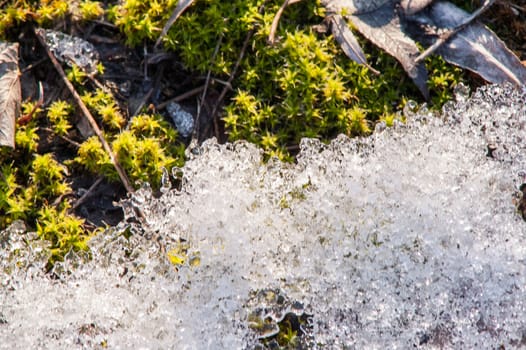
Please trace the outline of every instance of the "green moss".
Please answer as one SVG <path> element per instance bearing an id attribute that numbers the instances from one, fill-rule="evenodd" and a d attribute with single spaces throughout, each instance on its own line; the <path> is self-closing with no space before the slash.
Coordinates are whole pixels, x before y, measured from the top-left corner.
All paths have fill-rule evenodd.
<path id="1" fill-rule="evenodd" d="M 351 136 L 368 135 L 380 119 L 389 124 L 397 117 L 396 113 L 408 99 L 423 100 L 401 67 L 394 59 L 363 40 L 372 65 L 382 73 L 377 77 L 364 67 L 350 61 L 330 36 L 316 33 L 311 26 L 322 21 L 323 8 L 316 1 L 307 1 L 287 7 L 281 19 L 277 33 L 278 43 L 271 47 L 267 42 L 271 23 L 282 1 L 265 1 L 264 11 L 260 12 L 263 0 L 222 2 L 201 0 L 194 3 L 175 23 L 163 40 L 166 49 L 175 51 L 188 69 L 204 73 L 209 70 L 224 80 L 230 74 L 240 54 L 242 44 L 248 32 L 254 31 L 234 84 L 235 88 L 224 110 L 223 118 L 230 140 L 246 139 L 261 146 L 267 157 L 276 156 L 281 159 L 292 160 L 292 152 L 302 137 L 317 137 L 326 142 L 341 132 Z M 158 5 L 173 9 L 173 1 L 147 2 L 128 0 L 114 7 L 111 12 L 113 21 L 127 36 L 128 45 L 138 45 L 148 40 L 155 41 L 171 12 L 158 12 Z M 433 105 L 438 108 L 452 95 L 452 86 L 461 81 L 461 72 L 434 57 L 426 61 L 431 73 L 429 82 Z M 213 61 L 214 51 L 220 40 L 218 52 Z"/>
<path id="2" fill-rule="evenodd" d="M 9 32 L 19 30 L 23 23 L 30 22 L 39 26 L 50 28 L 57 24 L 71 19 L 78 22 L 85 22 L 97 19 L 103 16 L 105 11 L 103 2 L 87 0 L 8 0 L 3 2 L 0 11 L 0 38 L 5 40 L 9 36 Z"/>
<path id="3" fill-rule="evenodd" d="M 166 256 L 169 262 L 177 269 L 183 266 L 196 267 L 200 265 L 200 253 L 197 251 L 192 251 L 189 242 L 182 240 L 176 244 L 172 245 L 167 251 Z"/>
<path id="4" fill-rule="evenodd" d="M 38 145 L 39 137 L 37 133 L 38 127 L 31 124 L 27 125 L 19 126 L 16 131 L 15 136 L 15 143 L 18 149 L 25 153 L 29 153 L 36 152 Z"/>
<path id="5" fill-rule="evenodd" d="M 78 10 L 78 17 L 82 20 L 94 20 L 103 16 L 104 14 L 104 9 L 101 3 L 102 2 L 88 0 L 84 0 L 80 2 Z"/>
<path id="6" fill-rule="evenodd" d="M 72 192 L 67 178 L 80 168 L 85 169 L 96 175 L 104 175 L 111 181 L 119 181 L 116 171 L 97 137 L 92 137 L 81 143 L 75 158 L 61 162 L 57 161 L 52 153 L 38 154 L 39 137 L 37 132 L 40 124 L 49 123 L 56 136 L 70 136 L 72 127 L 70 121 L 75 109 L 67 101 L 55 100 L 45 111 L 46 119 L 34 118 L 28 124 L 18 127 L 16 134 L 16 151 L 2 150 L 2 158 L 0 182 L 0 229 L 4 228 L 15 220 L 22 219 L 36 229 L 41 238 L 51 242 L 50 268 L 55 261 L 59 261 L 71 250 L 87 250 L 86 242 L 93 233 L 85 228 L 84 221 L 69 212 L 70 203 L 65 197 Z M 113 100 L 103 93 L 94 93 L 91 107 L 107 125 L 107 132 L 106 136 L 125 171 L 134 183 L 149 182 L 153 188 L 160 188 L 163 170 L 182 165 L 184 157 L 184 146 L 179 143 L 176 131 L 159 115 L 151 115 L 143 114 L 135 117 L 130 123 L 128 130 L 122 132 L 108 120 L 125 120 L 114 116 L 106 121 L 104 108 L 110 109 L 114 113 L 120 113 Z M 28 104 L 26 109 L 32 106 Z"/>
<path id="7" fill-rule="evenodd" d="M 371 65 L 381 72 L 380 76 L 373 75 L 367 68 L 350 61 L 330 36 L 316 32 L 312 27 L 322 22 L 324 10 L 316 0 L 306 0 L 286 8 L 277 29 L 275 45 L 269 45 L 267 41 L 273 19 L 283 0 L 218 1 L 197 0 L 180 17 L 162 40 L 165 49 L 175 52 L 185 67 L 199 75 L 210 71 L 216 79 L 228 80 L 241 54 L 244 41 L 248 36 L 249 42 L 222 111 L 221 116 L 230 140 L 246 139 L 259 145 L 267 156 L 291 161 L 302 137 L 317 137 L 326 142 L 341 133 L 351 136 L 368 135 L 379 120 L 389 125 L 400 116 L 396 113 L 410 98 L 423 102 L 413 83 L 394 59 L 361 38 Z M 74 126 L 79 112 L 69 101 L 54 101 L 43 111 L 37 110 L 27 124 L 19 125 L 16 132 L 16 150 L 1 149 L 0 154 L 0 230 L 16 219 L 22 219 L 38 231 L 41 237 L 51 242 L 53 251 L 51 262 L 57 261 L 70 250 L 86 249 L 85 243 L 91 234 L 81 220 L 68 211 L 69 176 L 79 171 L 85 171 L 104 176 L 111 181 L 120 181 L 107 154 L 96 137 L 80 141 L 76 156 L 59 162 L 52 153 L 39 154 L 40 131 L 51 129 L 51 136 L 75 140 Z M 176 131 L 158 114 L 141 114 L 129 120 L 111 94 L 102 89 L 92 89 L 87 74 L 75 66 L 67 70 L 67 75 L 81 94 L 83 100 L 103 129 L 105 136 L 133 184 L 147 181 L 155 188 L 159 188 L 163 170 L 182 165 L 184 158 L 184 146 L 178 140 Z M 31 1 L 7 1 L 0 11 L 0 38 L 16 40 L 24 23 L 51 28 L 73 24 L 81 26 L 104 16 L 121 30 L 128 46 L 154 45 L 178 0 L 126 0 L 115 2 L 49 0 Z M 429 86 L 431 90 L 433 106 L 438 107 L 452 96 L 452 87 L 463 78 L 461 72 L 437 57 L 425 60 L 430 73 Z M 284 197 L 283 207 L 303 198 L 304 188 Z M 30 101 L 23 104 L 23 113 L 28 114 L 35 102 Z M 284 336 L 294 339 L 294 334 L 283 331 Z"/>
<path id="8" fill-rule="evenodd" d="M 82 99 L 85 104 L 103 121 L 104 125 L 110 129 L 117 130 L 123 127 L 126 123 L 126 121 L 118 106 L 114 97 L 109 93 L 99 88 L 92 92 L 88 91 L 83 94 Z"/>
<path id="9" fill-rule="evenodd" d="M 17 126 L 15 137 L 16 146 L 14 150 L 0 147 L 0 229 L 4 229 L 15 220 L 23 219 L 30 229 L 35 229 L 41 238 L 50 242 L 50 253 L 49 268 L 70 251 L 88 250 L 86 243 L 95 231 L 86 227 L 84 220 L 74 215 L 70 209 L 71 187 L 68 179 L 86 170 L 96 175 L 104 175 L 111 181 L 119 181 L 115 168 L 96 137 L 80 140 L 74 126 L 82 116 L 70 100 L 54 100 L 43 110 L 35 107 L 36 101 L 23 102 L 21 114 L 29 116 Z M 74 66 L 66 70 L 69 79 L 81 94 L 83 100 L 101 126 L 107 139 L 132 182 L 138 184 L 147 181 L 155 188 L 159 188 L 163 169 L 182 165 L 184 150 L 173 127 L 159 115 L 139 115 L 129 122 L 113 96 L 105 90 L 91 88 L 87 74 L 78 67 Z M 0 37 L 15 37 L 19 25 L 26 22 L 49 27 L 67 18 L 83 22 L 101 16 L 103 11 L 102 3 L 87 0 L 79 2 L 68 2 L 60 0 L 10 3 L 0 10 Z M 42 153 L 41 136 L 44 132 L 47 139 L 45 143 L 66 140 L 73 146 L 78 145 L 77 155 L 69 160 L 65 154 L 60 154 L 61 162 L 49 150 Z M 104 67 L 100 64 L 97 69 L 102 72 Z"/>
<path id="10" fill-rule="evenodd" d="M 279 205 L 281 209 L 285 209 L 290 208 L 292 203 L 305 200 L 307 197 L 307 193 L 313 186 L 310 180 L 304 184 L 300 187 L 296 187 L 281 197 Z"/>
<path id="11" fill-rule="evenodd" d="M 140 183 L 147 182 L 155 189 L 160 188 L 163 169 L 170 169 L 175 166 L 182 166 L 184 157 L 184 146 L 177 141 L 177 134 L 169 124 L 159 115 L 148 115 L 144 114 L 135 117 L 132 121 L 130 129 L 108 137 L 111 141 L 111 146 L 120 163 L 132 182 L 138 186 Z M 98 137 L 94 136 L 81 144 L 76 157 L 68 164 L 81 167 L 95 174 L 102 174 L 113 181 L 118 181 L 119 177 L 107 154 L 103 149 Z"/>
<path id="12" fill-rule="evenodd" d="M 53 126 L 53 130 L 57 135 L 66 136 L 72 127 L 69 121 L 69 117 L 73 110 L 71 105 L 65 101 L 61 100 L 55 100 L 49 107 L 47 111 L 47 117 Z"/>
<path id="13" fill-rule="evenodd" d="M 431 100 L 433 106 L 440 107 L 452 98 L 452 89 L 460 82 L 462 81 L 463 73 L 461 69 L 457 67 L 449 65 L 439 56 L 433 56 L 426 59 L 426 63 L 430 76 L 428 81 L 428 85 L 431 92 L 432 93 Z"/>
<path id="14" fill-rule="evenodd" d="M 68 206 L 62 206 L 62 208 L 57 208 L 46 205 L 37 212 L 36 226 L 38 235 L 51 243 L 51 257 L 48 264 L 51 268 L 56 261 L 62 261 L 64 256 L 71 251 L 88 251 L 87 243 L 91 234 L 84 229 L 84 220 L 78 218 L 67 213 Z"/>

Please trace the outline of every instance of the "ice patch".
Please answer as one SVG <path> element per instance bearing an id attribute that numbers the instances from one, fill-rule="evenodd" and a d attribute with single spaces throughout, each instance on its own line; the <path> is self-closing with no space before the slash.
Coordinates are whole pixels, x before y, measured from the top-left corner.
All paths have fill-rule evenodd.
<path id="1" fill-rule="evenodd" d="M 189 162 L 179 171 L 173 171 L 183 188 L 167 190 L 160 198 L 155 198 L 146 187 L 125 203 L 128 221 L 91 241 L 92 261 L 80 265 L 75 255 L 56 268 L 54 280 L 40 271 L 45 260 L 38 242 L 16 227 L 1 234 L 0 349 L 24 348 L 199 349 L 252 349 L 261 335 L 248 325 L 254 313 L 284 316 L 279 308 L 253 298 L 260 291 L 279 291 L 286 309 L 298 304 L 309 317 L 308 335 L 298 341 L 306 348 L 346 349 L 417 348 L 512 349 L 526 346 L 526 224 L 515 207 L 520 199 L 519 188 L 526 180 L 526 93 L 503 85 L 480 88 L 472 98 L 449 104 L 440 119 L 425 110 L 409 115 L 408 124 L 385 130 L 365 139 L 336 138 L 329 146 L 314 140 L 303 140 L 296 165 L 272 161 L 263 165 L 260 150 L 247 143 L 219 145 L 212 141 L 188 150 Z M 186 259 L 177 269 L 169 261 L 167 254 L 175 249 Z M 146 225 L 135 224 L 133 206 L 139 206 L 146 215 Z M 190 264 L 190 256 L 199 257 L 200 264 Z"/>

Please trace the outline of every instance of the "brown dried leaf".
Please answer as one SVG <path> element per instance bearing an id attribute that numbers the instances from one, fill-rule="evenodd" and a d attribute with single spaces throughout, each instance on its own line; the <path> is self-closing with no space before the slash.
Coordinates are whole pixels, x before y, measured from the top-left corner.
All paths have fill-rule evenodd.
<path id="1" fill-rule="evenodd" d="M 426 82 L 428 77 L 425 65 L 421 62 L 415 64 L 415 59 L 419 56 L 420 52 L 415 42 L 401 30 L 401 26 L 400 19 L 396 12 L 394 3 L 389 2 L 375 11 L 359 14 L 349 16 L 356 29 L 375 45 L 379 47 L 398 60 L 402 65 L 404 69 L 426 99 L 429 99 L 429 93 Z"/>
<path id="2" fill-rule="evenodd" d="M 10 43 L 0 42 L 0 146 L 7 146 L 13 148 L 15 147 L 15 124 L 20 112 L 21 96 L 21 87 L 19 78 L 18 57 L 18 43 Z"/>
<path id="3" fill-rule="evenodd" d="M 492 31 L 480 23 L 471 23 L 441 46 L 436 52 L 442 56 L 448 62 L 472 71 L 476 73 L 489 82 L 494 83 L 510 82 L 516 85 L 524 85 L 526 81 L 526 68 L 520 61 Z M 433 23 L 437 28 L 454 28 L 471 15 L 448 2 L 439 2 L 432 5 L 429 10 L 419 14 L 420 20 Z"/>

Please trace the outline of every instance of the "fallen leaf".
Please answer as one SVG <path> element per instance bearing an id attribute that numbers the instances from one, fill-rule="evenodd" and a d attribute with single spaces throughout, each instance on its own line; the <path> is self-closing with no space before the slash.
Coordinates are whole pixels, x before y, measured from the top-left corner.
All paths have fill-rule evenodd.
<path id="1" fill-rule="evenodd" d="M 0 146 L 7 146 L 13 148 L 15 147 L 15 123 L 20 113 L 21 95 L 21 87 L 19 78 L 18 55 L 18 43 L 10 43 L 0 42 Z"/>
<path id="2" fill-rule="evenodd" d="M 442 56 L 447 62 L 475 72 L 487 81 L 493 83 L 499 83 L 510 82 L 516 85 L 524 85 L 526 81 L 526 69 L 515 55 L 492 31 L 482 24 L 474 22 L 464 28 L 437 49 L 436 53 Z M 420 23 L 425 23 L 429 26 L 440 28 L 454 28 L 463 22 L 470 14 L 448 2 L 437 2 L 424 11 L 415 16 L 415 20 Z M 426 33 L 420 29 L 413 29 L 413 34 L 419 37 L 424 44 L 432 44 L 437 37 L 436 33 Z"/>
<path id="3" fill-rule="evenodd" d="M 400 8 L 401 8 L 405 15 L 413 15 L 419 12 L 431 4 L 434 0 L 402 0 L 400 4 Z"/>
<path id="4" fill-rule="evenodd" d="M 344 18 L 340 15 L 333 15 L 328 18 L 330 26 L 331 31 L 333 35 L 336 40 L 340 45 L 345 54 L 352 60 L 358 63 L 363 64 L 367 64 L 367 61 L 362 49 L 357 40 L 353 34 Z"/>
<path id="5" fill-rule="evenodd" d="M 426 83 L 427 79 L 427 72 L 422 58 L 436 48 L 435 52 L 443 57 L 448 62 L 477 73 L 488 82 L 495 83 L 511 82 L 517 85 L 524 85 L 526 81 L 526 69 L 520 61 L 493 32 L 483 25 L 472 21 L 484 10 L 490 6 L 495 0 L 485 0 L 480 9 L 472 14 L 466 12 L 446 1 L 420 0 L 321 0 L 321 4 L 326 8 L 334 36 L 348 57 L 363 64 L 363 54 L 352 34 L 344 29 L 343 21 L 334 16 L 342 14 L 351 21 L 354 28 L 374 44 L 396 58 L 417 86 L 426 99 L 430 98 Z M 414 40 L 431 47 L 421 55 Z M 444 31 L 453 29 L 458 32 L 450 32 L 451 38 L 444 37 Z"/>
<path id="6" fill-rule="evenodd" d="M 401 25 L 399 17 L 395 10 L 395 4 L 391 2 L 387 3 L 374 11 L 360 14 L 350 15 L 349 17 L 352 22 L 354 27 L 363 35 L 374 44 L 379 47 L 398 60 L 402 65 L 404 69 L 426 99 L 429 99 L 429 93 L 426 82 L 428 78 L 427 71 L 423 62 L 415 63 L 415 59 L 419 56 L 420 52 L 415 42 L 401 30 Z"/>

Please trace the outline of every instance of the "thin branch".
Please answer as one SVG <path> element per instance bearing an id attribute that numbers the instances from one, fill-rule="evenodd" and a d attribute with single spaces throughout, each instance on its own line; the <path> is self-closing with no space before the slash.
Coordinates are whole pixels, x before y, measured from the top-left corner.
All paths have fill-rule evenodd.
<path id="1" fill-rule="evenodd" d="M 231 90 L 231 84 L 234 79 L 247 49 L 250 39 L 254 33 L 254 29 L 251 29 L 247 34 L 244 41 L 238 58 L 230 75 L 226 85 L 223 89 L 216 102 L 212 111 L 211 116 L 213 118 L 216 137 L 219 135 L 219 127 L 217 123 L 216 117 L 215 117 L 220 105 L 225 97 L 228 91 Z"/>
<path id="2" fill-rule="evenodd" d="M 102 182 L 104 178 L 103 176 L 99 176 L 96 180 L 90 187 L 76 202 L 71 208 L 70 210 L 72 211 L 76 210 L 79 206 L 85 202 L 87 198 L 92 195 L 96 187 Z"/>
<path id="3" fill-rule="evenodd" d="M 45 128 L 40 128 L 44 131 L 51 133 L 65 141 L 73 146 L 78 149 L 79 148 L 81 147 L 81 144 L 71 139 L 66 136 L 61 135 L 56 133 L 55 131 L 50 128 L 44 127 Z"/>
<path id="4" fill-rule="evenodd" d="M 285 0 L 284 2 L 276 14 L 271 25 L 269 36 L 267 40 L 268 43 L 272 45 L 275 43 L 275 34 L 281 17 L 284 11 L 287 6 L 301 1 L 303 0 Z"/>
<path id="5" fill-rule="evenodd" d="M 206 96 L 210 82 L 211 74 L 211 69 L 209 69 L 207 73 L 206 79 L 205 82 L 204 89 L 201 96 L 201 100 L 198 106 L 197 110 L 197 114 L 195 122 L 195 126 L 193 134 L 193 138 L 194 137 L 199 134 L 199 124 L 200 116 L 203 105 L 204 105 Z M 221 34 L 215 48 L 210 62 L 210 67 L 214 62 L 222 42 L 223 36 Z"/>
<path id="6" fill-rule="evenodd" d="M 160 65 L 159 69 L 156 73 L 155 81 L 153 82 L 152 86 L 147 92 L 141 99 L 138 105 L 135 109 L 131 114 L 131 118 L 137 115 L 148 101 L 156 89 L 158 89 L 160 83 L 163 75 L 164 69 L 164 65 Z"/>
<path id="7" fill-rule="evenodd" d="M 191 97 L 200 93 L 205 89 L 205 85 L 198 87 L 188 91 L 180 95 L 174 97 L 166 101 L 155 106 L 156 109 L 159 110 L 164 109 L 169 103 L 174 102 L 180 102 Z"/>
<path id="8" fill-rule="evenodd" d="M 173 12 L 171 16 L 166 23 L 161 33 L 154 46 L 156 48 L 160 45 L 162 38 L 166 35 L 168 31 L 178 18 L 194 1 L 195 0 L 179 0 L 176 7 Z"/>
<path id="9" fill-rule="evenodd" d="M 37 66 L 46 61 L 46 58 L 42 58 L 37 61 L 27 66 L 22 70 L 21 71 L 21 75 L 25 74 L 27 72 Z"/>
<path id="10" fill-rule="evenodd" d="M 510 2 L 511 3 L 505 3 L 509 6 L 515 9 L 516 10 L 523 12 L 526 12 L 526 7 L 521 6 L 514 4 Z"/>
<path id="11" fill-rule="evenodd" d="M 43 37 L 44 37 L 42 29 L 35 29 L 35 33 L 39 41 L 46 51 L 53 65 L 72 95 L 75 101 L 90 124 L 93 130 L 98 137 L 104 149 L 110 157 L 110 161 L 114 166 L 127 192 L 131 193 L 135 192 L 125 172 L 118 161 L 110 146 L 105 139 L 103 134 L 89 110 L 84 103 L 72 84 L 67 78 L 62 67 L 48 47 Z"/>

